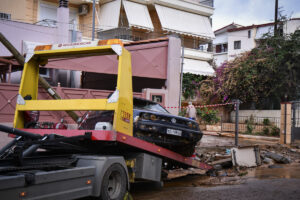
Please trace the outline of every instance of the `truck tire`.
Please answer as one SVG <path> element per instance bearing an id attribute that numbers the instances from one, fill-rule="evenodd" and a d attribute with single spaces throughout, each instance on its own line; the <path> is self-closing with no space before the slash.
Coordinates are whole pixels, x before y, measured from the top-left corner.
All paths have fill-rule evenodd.
<path id="1" fill-rule="evenodd" d="M 112 164 L 106 171 L 103 177 L 102 182 L 100 199 L 105 200 L 123 200 L 125 195 L 127 191 L 127 176 L 124 168 L 119 164 Z"/>

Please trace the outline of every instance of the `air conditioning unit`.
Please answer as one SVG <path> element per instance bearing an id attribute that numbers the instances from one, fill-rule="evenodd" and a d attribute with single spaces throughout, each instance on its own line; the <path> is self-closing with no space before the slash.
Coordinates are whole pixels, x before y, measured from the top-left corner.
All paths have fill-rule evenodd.
<path id="1" fill-rule="evenodd" d="M 89 6 L 86 4 L 81 4 L 79 7 L 79 9 L 78 14 L 81 15 L 86 15 L 89 11 Z"/>

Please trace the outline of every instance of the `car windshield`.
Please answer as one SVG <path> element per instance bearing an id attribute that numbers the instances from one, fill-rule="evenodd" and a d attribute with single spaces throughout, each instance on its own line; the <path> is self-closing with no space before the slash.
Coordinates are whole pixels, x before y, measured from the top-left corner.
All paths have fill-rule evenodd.
<path id="1" fill-rule="evenodd" d="M 154 102 L 153 102 L 141 99 L 134 99 L 134 108 L 137 109 L 149 110 L 152 111 L 164 113 L 170 113 L 165 109 L 159 104 Z"/>

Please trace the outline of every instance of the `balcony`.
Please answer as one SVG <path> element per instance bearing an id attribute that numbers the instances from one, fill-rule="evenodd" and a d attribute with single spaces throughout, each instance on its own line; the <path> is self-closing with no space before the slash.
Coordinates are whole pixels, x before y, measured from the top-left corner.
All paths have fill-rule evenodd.
<path id="1" fill-rule="evenodd" d="M 184 48 L 184 56 L 185 58 L 189 58 L 198 60 L 209 61 L 213 59 L 213 54 L 212 52 L 208 52 L 195 49 L 188 48 Z"/>

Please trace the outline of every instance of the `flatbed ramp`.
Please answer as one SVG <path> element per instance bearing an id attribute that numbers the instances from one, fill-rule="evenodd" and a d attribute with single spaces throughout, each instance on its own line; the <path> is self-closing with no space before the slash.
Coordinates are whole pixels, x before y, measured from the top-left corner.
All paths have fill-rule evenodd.
<path id="1" fill-rule="evenodd" d="M 154 154 L 160 157 L 168 159 L 187 166 L 188 167 L 192 167 L 201 169 L 208 170 L 212 169 L 212 166 L 202 162 L 198 161 L 191 157 L 185 157 L 179 154 L 167 149 L 132 136 L 127 135 L 117 132 L 112 131 L 86 130 L 64 130 L 42 129 L 26 129 L 26 131 L 33 133 L 42 135 L 55 134 L 67 137 L 74 136 L 84 136 L 87 132 L 91 135 L 91 139 L 95 141 L 100 141 L 117 142 L 128 145 L 135 148 Z"/>

